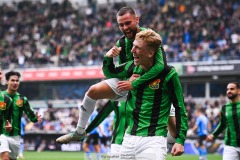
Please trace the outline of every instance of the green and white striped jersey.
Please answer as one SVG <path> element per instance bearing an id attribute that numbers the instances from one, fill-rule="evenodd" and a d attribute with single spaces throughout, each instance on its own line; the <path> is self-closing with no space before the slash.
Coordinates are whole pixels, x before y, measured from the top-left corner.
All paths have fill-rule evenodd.
<path id="1" fill-rule="evenodd" d="M 10 94 L 6 91 L 3 91 L 4 94 L 12 98 L 13 101 L 12 106 L 9 113 L 10 113 L 12 121 L 11 123 L 12 125 L 12 129 L 10 133 L 5 132 L 3 133 L 7 136 L 16 136 L 20 135 L 21 119 L 23 112 L 25 112 L 25 113 L 32 123 L 33 122 L 37 122 L 37 118 L 32 108 L 29 103 L 27 98 L 23 96 L 18 93 L 14 94 L 15 95 Z"/>
<path id="2" fill-rule="evenodd" d="M 214 137 L 216 137 L 222 132 L 226 129 L 225 135 L 225 139 L 224 140 L 226 145 L 237 147 L 240 147 L 240 100 L 239 102 L 233 103 L 228 103 L 222 107 L 220 121 L 217 127 L 214 131 L 213 133 Z"/>
<path id="3" fill-rule="evenodd" d="M 187 116 L 182 89 L 178 75 L 176 71 L 173 67 L 167 66 L 163 71 L 156 74 L 154 78 L 150 79 L 144 83 L 140 85 L 138 89 L 131 90 L 128 95 L 128 98 L 126 108 L 126 119 L 128 127 L 126 131 L 128 134 L 140 136 L 167 136 L 167 128 L 168 120 L 170 112 L 171 104 L 173 103 L 176 113 L 176 123 L 177 133 L 176 142 L 182 144 L 183 144 L 186 138 L 186 134 L 188 127 Z M 117 78 L 130 77 L 133 73 L 141 75 L 141 76 L 145 74 L 145 71 L 139 66 L 134 65 L 133 61 L 123 64 L 117 67 L 115 67 L 111 58 L 104 57 L 103 71 L 106 77 L 113 78 Z"/>

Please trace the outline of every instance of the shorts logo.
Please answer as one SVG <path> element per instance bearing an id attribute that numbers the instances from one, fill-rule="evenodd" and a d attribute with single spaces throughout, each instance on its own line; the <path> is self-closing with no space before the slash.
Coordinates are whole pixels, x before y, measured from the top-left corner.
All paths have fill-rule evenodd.
<path id="1" fill-rule="evenodd" d="M 153 90 L 159 89 L 159 83 L 162 81 L 159 79 L 157 79 L 155 80 L 149 84 L 149 86 L 151 89 L 155 89 Z"/>
<path id="2" fill-rule="evenodd" d="M 23 107 L 23 100 L 20 99 L 16 101 L 16 105 L 19 107 Z"/>
<path id="3" fill-rule="evenodd" d="M 4 102 L 0 102 L 0 110 L 6 110 L 6 103 Z"/>

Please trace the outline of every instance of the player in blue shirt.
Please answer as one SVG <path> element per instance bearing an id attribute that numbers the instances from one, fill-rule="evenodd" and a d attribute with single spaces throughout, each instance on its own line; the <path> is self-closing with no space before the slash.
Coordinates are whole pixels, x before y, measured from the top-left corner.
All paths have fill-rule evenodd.
<path id="1" fill-rule="evenodd" d="M 90 148 L 90 144 L 94 145 L 93 146 L 93 148 L 97 155 L 97 159 L 99 160 L 100 158 L 100 152 L 99 137 L 99 133 L 98 128 L 93 129 L 89 134 L 88 134 L 86 139 L 85 140 L 83 144 L 83 149 L 86 154 L 87 158 L 90 160 L 92 159 L 90 153 L 91 155 Z M 95 109 L 90 117 L 88 124 L 89 123 L 97 116 L 98 113 Z"/>
<path id="2" fill-rule="evenodd" d="M 192 132 L 193 131 L 197 130 L 198 140 L 196 147 L 198 148 L 199 154 L 199 160 L 207 160 L 207 155 L 206 140 L 208 133 L 208 127 L 209 121 L 207 117 L 205 116 L 203 107 L 202 106 L 198 106 L 196 110 L 196 121 L 194 127 L 192 128 Z"/>
<path id="3" fill-rule="evenodd" d="M 23 159 L 24 158 L 23 154 L 24 150 L 24 139 L 25 131 L 25 127 L 27 123 L 26 120 L 25 115 L 23 115 L 23 117 L 21 119 L 21 130 L 20 134 L 21 134 L 20 146 L 19 150 L 19 154 L 18 158 Z"/>

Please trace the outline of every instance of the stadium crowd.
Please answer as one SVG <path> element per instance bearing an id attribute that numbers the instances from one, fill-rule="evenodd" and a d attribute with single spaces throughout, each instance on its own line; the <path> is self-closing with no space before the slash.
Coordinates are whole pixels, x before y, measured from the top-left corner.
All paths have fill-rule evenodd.
<path id="1" fill-rule="evenodd" d="M 116 41 L 121 35 L 114 16 L 119 8 L 127 4 L 124 3 L 112 3 L 101 6 L 97 6 L 93 3 L 89 5 L 87 9 L 75 9 L 68 0 L 64 0 L 63 3 L 52 3 L 48 0 L 42 3 L 44 1 L 24 1 L 8 5 L 4 4 L 0 6 L 0 57 L 4 68 L 22 68 L 52 66 L 101 65 L 103 56 L 106 51 L 113 46 Z M 162 37 L 168 60 L 170 62 L 203 61 L 211 61 L 240 59 L 240 3 L 236 0 L 222 1 L 224 0 L 211 0 L 207 1 L 197 0 L 174 1 L 156 0 L 145 1 L 137 0 L 135 7 L 141 19 L 140 23 L 142 27 L 148 27 L 153 29 L 159 33 Z"/>

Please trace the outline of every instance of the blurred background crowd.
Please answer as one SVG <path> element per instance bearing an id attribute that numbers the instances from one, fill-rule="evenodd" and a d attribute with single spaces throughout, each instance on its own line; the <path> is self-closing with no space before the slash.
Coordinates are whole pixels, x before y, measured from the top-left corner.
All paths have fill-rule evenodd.
<path id="1" fill-rule="evenodd" d="M 45 1 L 25 1 L 8 5 L 3 3 L 0 7 L 0 56 L 4 67 L 18 67 L 27 68 L 31 67 L 56 66 L 93 65 L 101 65 L 104 53 L 112 47 L 121 34 L 117 25 L 115 16 L 119 8 L 126 5 L 124 2 L 118 3 L 111 3 L 99 6 L 94 1 L 88 0 L 88 7 L 81 9 L 75 9 L 68 0 L 64 0 L 63 3 L 51 3 L 51 0 Z M 164 47 L 167 53 L 168 62 L 205 61 L 230 60 L 240 59 L 240 3 L 236 0 L 208 0 L 210 1 L 196 0 L 174 1 L 168 0 L 138 0 L 134 3 L 134 7 L 140 17 L 140 26 L 152 28 L 162 36 Z"/>

